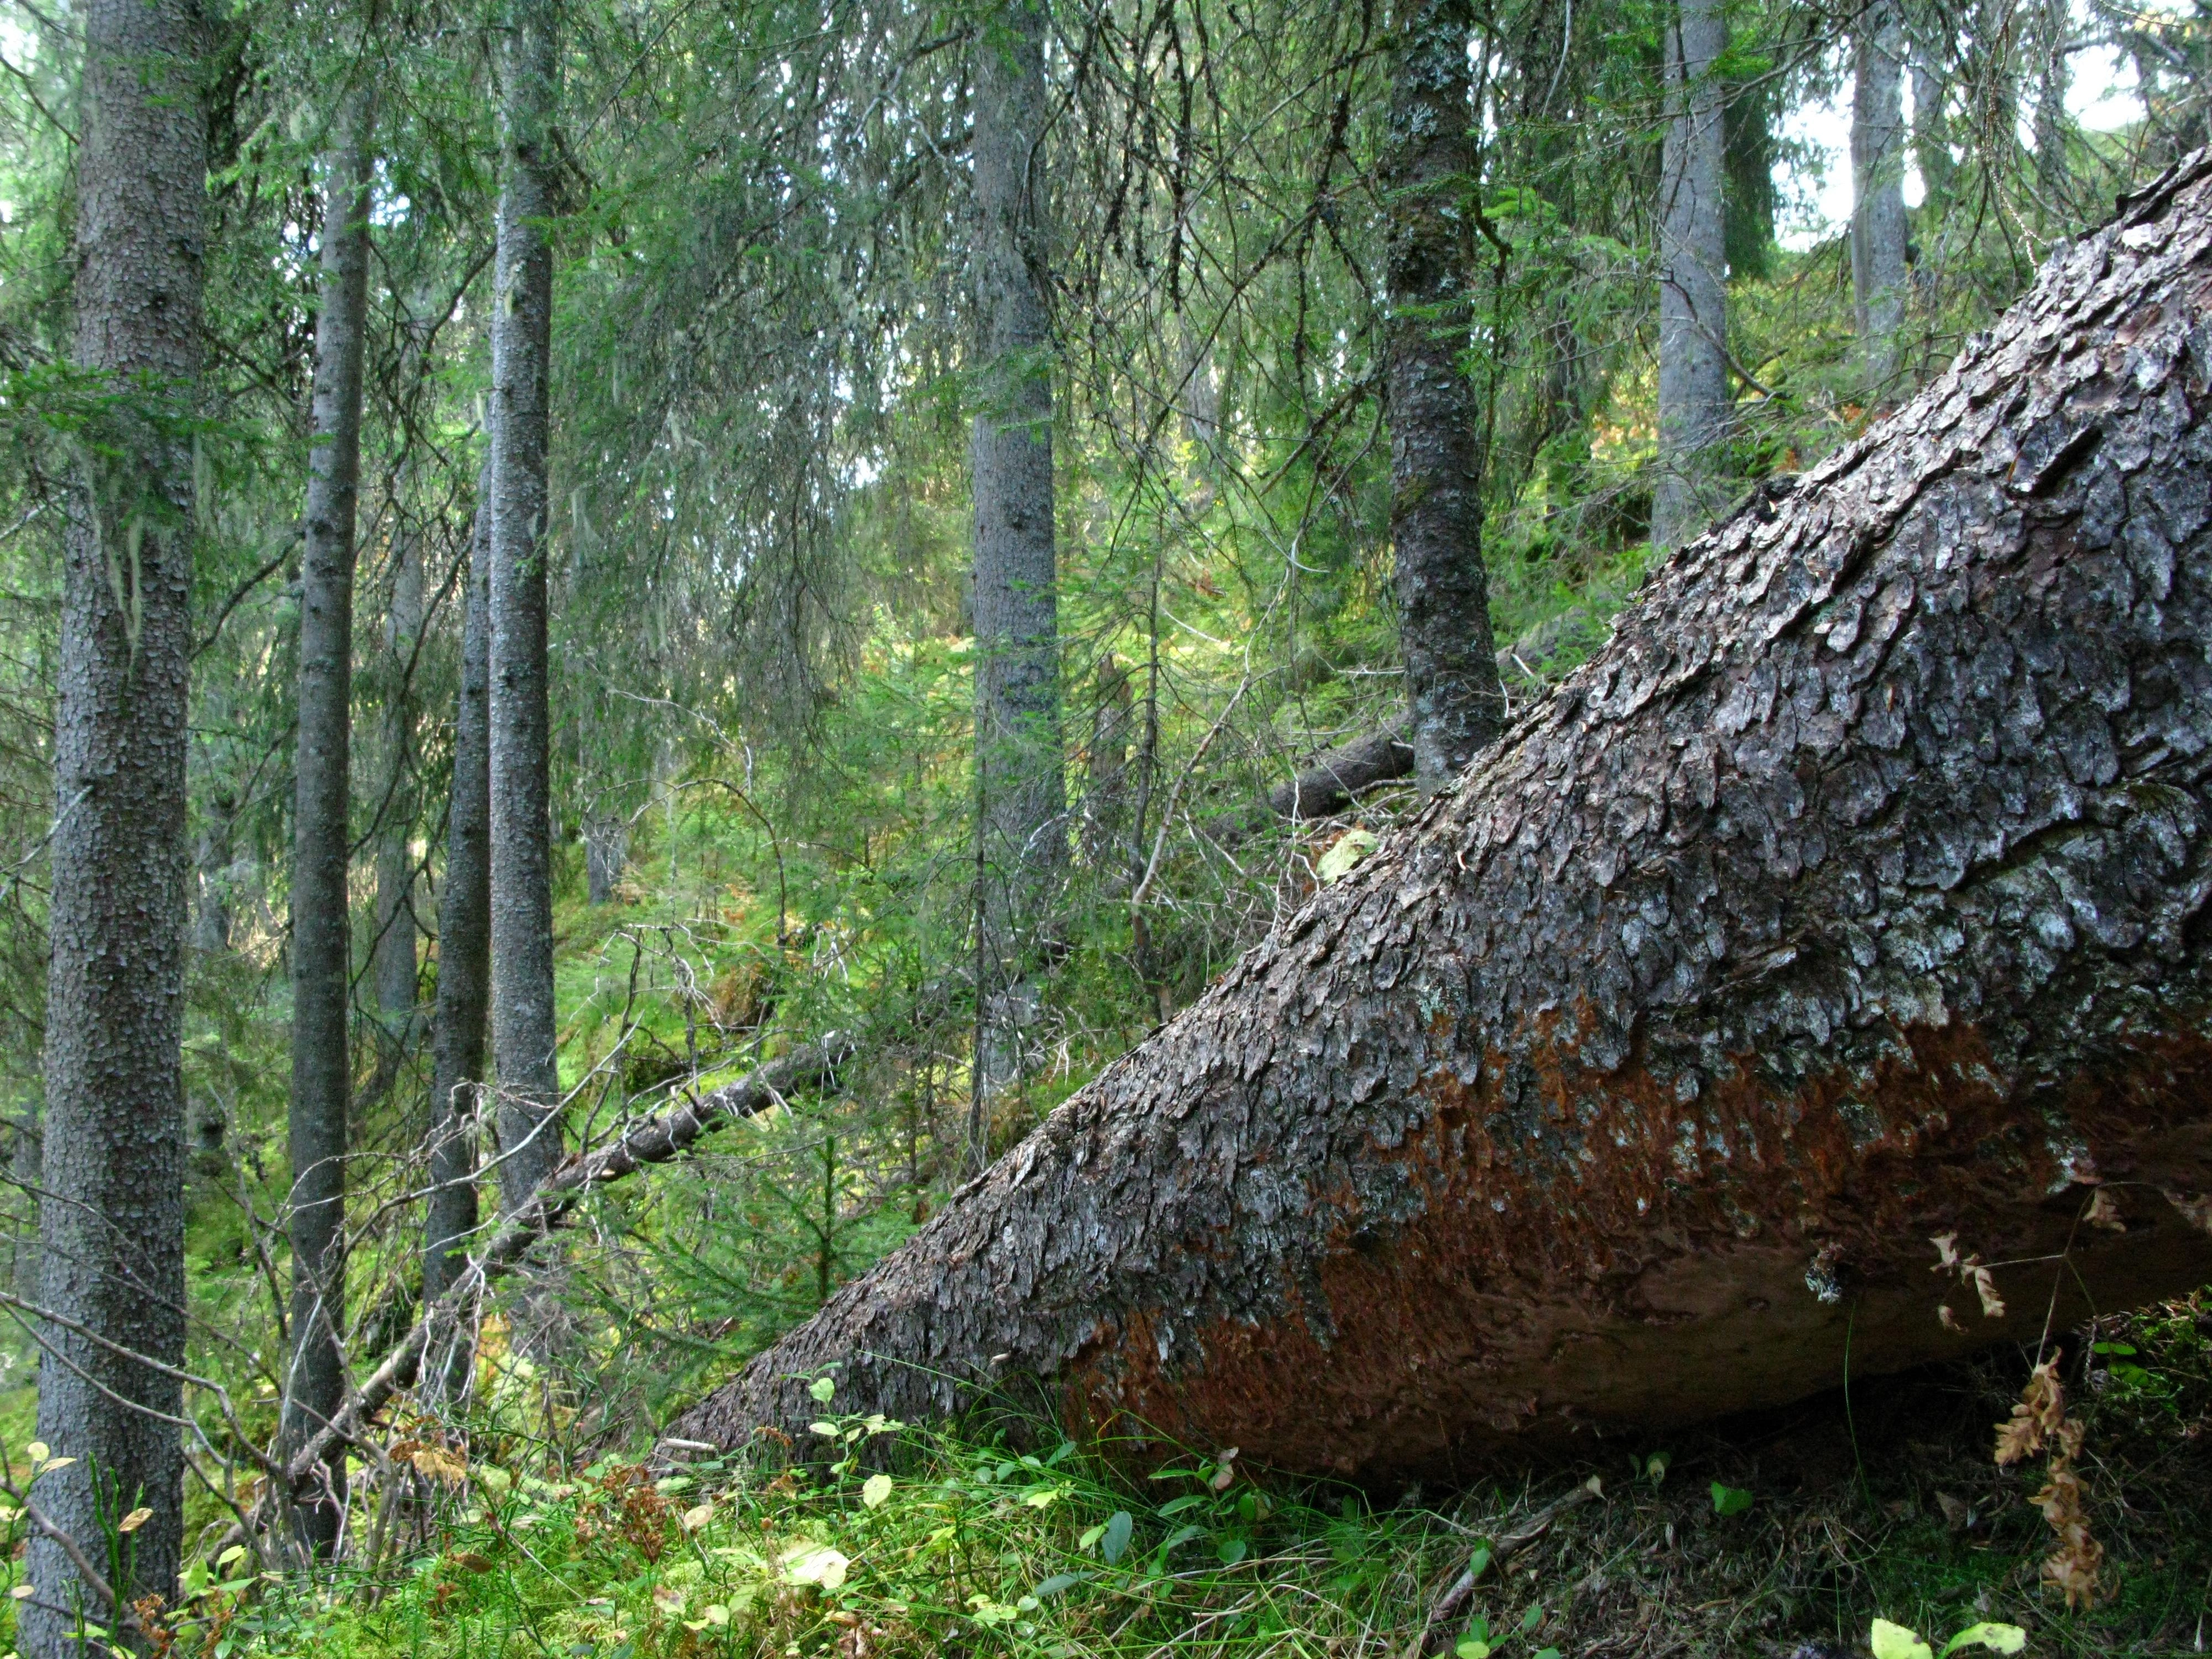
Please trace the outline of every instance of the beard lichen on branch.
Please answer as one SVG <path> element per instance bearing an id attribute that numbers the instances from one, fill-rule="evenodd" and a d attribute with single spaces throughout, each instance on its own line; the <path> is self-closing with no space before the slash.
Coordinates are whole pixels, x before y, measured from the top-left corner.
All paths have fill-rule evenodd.
<path id="1" fill-rule="evenodd" d="M 2211 888 L 2212 664 L 2212 161 L 2200 154 L 2127 203 L 2106 229 L 2061 252 L 2024 299 L 1908 406 L 1785 489 L 1770 489 L 1654 573 L 1599 653 L 1349 878 L 1322 893 L 1172 1024 L 1101 1074 L 910 1240 L 672 1430 L 731 1444 L 808 1420 L 807 1378 L 837 1365 L 842 1400 L 907 1419 L 956 1410 L 996 1389 L 1039 1389 L 1076 1428 L 1239 1445 L 1249 1460 L 1372 1476 L 1624 1425 L 1656 1426 L 1790 1399 L 1867 1374 L 2034 1332 L 2055 1295 L 2060 1316 L 2182 1291 L 2212 1276 L 2212 1241 L 2193 1220 L 2212 1186 L 2212 985 L 2198 917 Z M 2007 1313 L 1945 1322 L 1928 1239 L 1968 1236 L 1993 1263 Z M 2074 1237 L 2085 1192 L 2103 1184 L 2124 1225 Z"/>

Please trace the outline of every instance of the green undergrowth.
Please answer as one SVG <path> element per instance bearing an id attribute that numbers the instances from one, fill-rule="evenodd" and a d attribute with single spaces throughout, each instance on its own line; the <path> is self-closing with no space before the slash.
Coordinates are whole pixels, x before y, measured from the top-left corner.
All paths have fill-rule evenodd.
<path id="1" fill-rule="evenodd" d="M 1832 1656 L 1865 1653 L 1874 1619 L 1886 1618 L 1933 1640 L 1990 1620 L 2022 1627 L 2030 1655 L 2200 1653 L 2212 1578 L 2212 1312 L 2203 1297 L 2075 1334 L 2063 1369 L 2086 1436 L 2089 1519 L 2107 1556 L 2095 1604 L 2073 1611 L 2038 1582 L 2051 1540 L 2035 1502 L 2039 1471 L 1994 1466 L 1990 1446 L 2033 1358 L 2014 1352 L 1914 1375 L 1692 1433 L 1592 1443 L 1585 1457 L 1476 1482 L 1369 1491 L 1279 1479 L 1225 1447 L 1152 1466 L 1102 1459 L 1019 1421 L 948 1434 L 842 1413 L 831 1378 L 806 1458 L 674 1453 L 675 1462 L 550 1461 L 519 1439 L 415 1450 L 406 1501 L 388 1507 L 379 1564 L 314 1590 L 255 1571 L 241 1554 L 199 1576 L 179 1651 L 363 1659 L 861 1659 L 871 1655 L 1406 1656 L 1444 1589 L 1480 1561 L 1473 1596 L 1432 1632 L 1426 1651 L 1475 1659 L 1586 1655 Z M 1558 1508 L 1548 1528 L 1514 1542 L 1595 1475 L 1603 1498 Z"/>

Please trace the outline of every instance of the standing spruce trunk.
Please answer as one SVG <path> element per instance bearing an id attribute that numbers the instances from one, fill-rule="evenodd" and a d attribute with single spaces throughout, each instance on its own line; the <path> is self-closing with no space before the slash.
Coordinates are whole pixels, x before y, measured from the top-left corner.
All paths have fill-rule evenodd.
<path id="1" fill-rule="evenodd" d="M 477 510 L 467 574 L 460 683 L 456 714 L 445 884 L 441 897 L 428 1161 L 430 1191 L 426 1214 L 423 1306 L 434 1306 L 465 1266 L 465 1244 L 477 1225 L 474 1086 L 483 1082 L 489 957 L 489 661 L 488 578 L 490 512 L 488 498 Z M 424 1375 L 448 1392 L 466 1376 L 467 1346 L 456 1331 L 433 1331 Z"/>
<path id="2" fill-rule="evenodd" d="M 369 233 L 368 112 L 356 99 L 325 163 L 327 170 L 301 603 L 294 854 L 292 876 L 293 1072 L 289 1113 L 292 1356 L 285 1381 L 283 1424 L 286 1446 L 302 1444 L 331 1420 L 343 1396 L 344 1179 L 351 1083 L 348 1018 L 351 940 L 349 904 L 351 642 Z M 345 1470 L 342 1450 L 327 1461 L 324 1490 L 302 1495 L 297 1510 L 297 1536 L 309 1550 L 326 1554 L 335 1543 L 343 1512 Z"/>
<path id="3" fill-rule="evenodd" d="M 1510 727 L 1488 763 L 1308 905 L 1169 1028 L 1094 1079 L 915 1236 L 670 1431 L 737 1446 L 769 1423 L 805 1439 L 811 1377 L 836 1364 L 839 1409 L 924 1418 L 994 1392 L 1041 1400 L 1076 1431 L 1158 1434 L 1285 1468 L 1378 1477 L 1793 1399 L 1859 1377 L 2039 1333 L 2055 1294 L 2061 1321 L 2189 1290 L 2212 1273 L 2212 964 L 2200 922 L 2212 868 L 2212 160 L 2203 154 L 2063 259 L 1936 385 L 1778 497 L 1768 491 L 1654 572 L 1601 652 Z M 1991 1263 L 2008 1312 L 1984 1318 L 1972 1290 L 1931 1273 L 1942 1233 Z M 2100 1189 L 2122 1230 L 2075 1225 Z"/>
<path id="4" fill-rule="evenodd" d="M 1902 191 L 1904 134 L 1901 94 L 1905 36 L 1899 0 L 1877 0 L 1863 14 L 1854 42 L 1855 76 L 1850 141 L 1854 195 L 1850 249 L 1856 324 L 1868 386 L 1878 401 L 1887 402 L 1896 374 L 1909 276 L 1906 266 L 1907 221 Z"/>
<path id="5" fill-rule="evenodd" d="M 40 1438 L 78 1461 L 39 1481 L 40 1509 L 76 1539 L 100 1539 L 100 1515 L 149 1507 L 122 1597 L 173 1594 L 182 1534 L 181 1389 L 174 1370 L 185 1358 L 184 1095 L 179 1053 L 186 899 L 186 717 L 195 506 L 190 428 L 199 410 L 205 176 L 203 73 L 206 19 L 195 0 L 88 0 L 77 9 L 84 52 L 76 229 L 76 363 L 116 393 L 116 412 L 82 456 L 65 549 L 55 744 L 57 820 L 52 840 L 41 1246 L 45 1305 L 70 1322 L 46 1326 L 37 1419 Z M 28 1659 L 76 1655 L 75 1613 L 112 1620 L 56 1541 L 37 1534 L 27 1549 L 33 1599 L 18 1604 L 17 1648 Z"/>
<path id="6" fill-rule="evenodd" d="M 1728 437 L 1732 415 L 1727 353 L 1723 88 L 1716 67 L 1727 46 L 1727 24 L 1721 0 L 1680 0 L 1663 25 L 1667 108 L 1660 188 L 1659 273 L 1658 449 L 1652 511 L 1653 544 L 1663 552 L 1700 532 L 1714 516 L 1719 501 L 1716 450 Z"/>
<path id="7" fill-rule="evenodd" d="M 1461 363 L 1470 343 L 1472 228 L 1477 185 L 1468 49 L 1472 20 L 1468 0 L 1412 0 L 1398 27 L 1384 175 L 1389 217 L 1386 398 L 1391 435 L 1391 530 L 1415 772 L 1425 790 L 1446 784 L 1493 740 L 1504 716 L 1481 551 L 1483 446 L 1476 389 Z"/>
<path id="8" fill-rule="evenodd" d="M 545 228 L 556 210 L 552 128 L 556 83 L 554 0 L 510 0 L 503 68 L 502 147 L 505 174 L 498 209 L 495 301 L 492 326 L 493 386 L 489 714 L 491 992 L 503 1208 L 517 1206 L 561 1161 L 550 882 L 547 534 L 551 260 Z"/>
<path id="9" fill-rule="evenodd" d="M 1052 345 L 1048 308 L 1042 147 L 1046 101 L 1043 60 L 1046 16 L 1041 0 L 1006 0 L 987 10 L 975 46 L 973 148 L 976 221 L 975 298 L 979 325 L 979 398 L 970 441 L 975 526 L 975 720 L 979 803 L 978 919 L 981 930 L 978 1098 L 1018 1077 L 1036 968 L 1047 950 L 1067 854 L 1056 589 L 1052 426 Z"/>

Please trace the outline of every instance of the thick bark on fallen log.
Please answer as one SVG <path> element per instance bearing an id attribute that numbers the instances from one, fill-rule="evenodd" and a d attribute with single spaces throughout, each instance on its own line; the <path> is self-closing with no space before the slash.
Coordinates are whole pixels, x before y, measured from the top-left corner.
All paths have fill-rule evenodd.
<path id="1" fill-rule="evenodd" d="M 817 1415 L 805 1379 L 841 1366 L 840 1407 L 916 1418 L 954 1409 L 993 1387 L 1039 1388 L 1077 1431 L 1158 1433 L 1280 1466 L 1380 1477 L 1608 1429 L 1651 1430 L 1805 1395 L 1859 1376 L 2037 1333 L 2057 1319 L 2180 1291 L 2212 1277 L 2212 1237 L 2190 1224 L 2212 1181 L 2212 165 L 2201 154 L 2045 271 L 2035 290 L 1899 416 L 1685 550 L 1647 582 L 1604 651 L 1509 731 L 1499 749 L 1158 1036 L 1104 1072 L 899 1249 L 672 1430 L 726 1445 Z M 2002 1314 L 1936 1267 L 1940 1234 L 1991 1264 Z"/>

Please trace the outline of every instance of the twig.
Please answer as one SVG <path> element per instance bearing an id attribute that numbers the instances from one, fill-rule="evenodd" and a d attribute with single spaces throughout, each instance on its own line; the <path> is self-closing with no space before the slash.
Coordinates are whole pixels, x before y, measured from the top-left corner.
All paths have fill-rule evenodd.
<path id="1" fill-rule="evenodd" d="M 1405 1659 L 1422 1659 L 1434 1628 L 1454 1616 L 1470 1597 L 1480 1577 L 1492 1564 L 1501 1565 L 1523 1547 L 1542 1536 L 1562 1513 L 1603 1496 L 1601 1479 L 1594 1474 L 1582 1486 L 1535 1513 L 1518 1529 L 1486 1544 L 1478 1543 L 1472 1551 L 1468 1566 L 1431 1607 L 1405 1656 Z"/>

